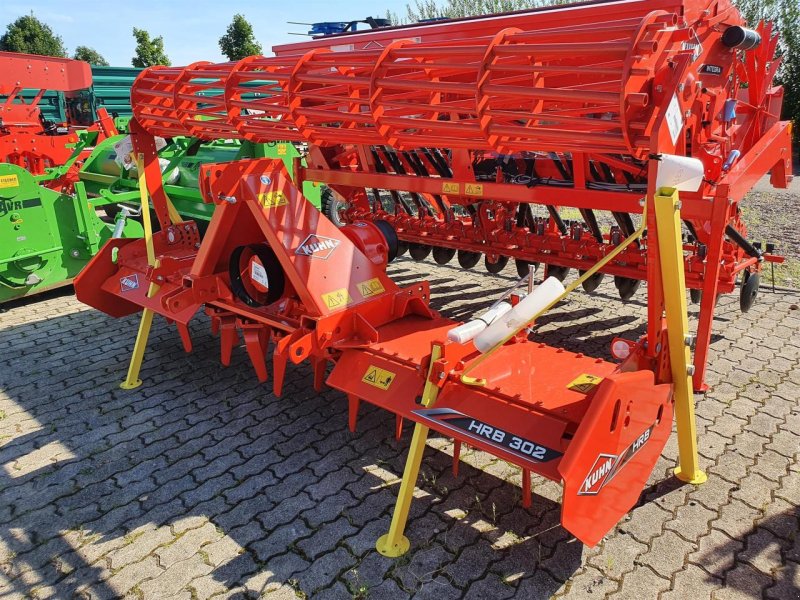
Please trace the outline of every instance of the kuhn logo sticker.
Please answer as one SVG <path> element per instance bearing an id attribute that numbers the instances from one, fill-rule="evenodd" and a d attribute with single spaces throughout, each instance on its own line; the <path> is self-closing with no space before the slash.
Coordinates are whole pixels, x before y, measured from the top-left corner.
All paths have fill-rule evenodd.
<path id="1" fill-rule="evenodd" d="M 602 453 L 598 455 L 576 495 L 597 495 L 635 455 L 649 440 L 655 425 L 652 425 L 644 432 L 620 455 Z"/>
<path id="2" fill-rule="evenodd" d="M 295 254 L 303 256 L 325 260 L 329 258 L 340 244 L 340 240 L 312 234 L 307 237 L 295 251 Z"/>
<path id="3" fill-rule="evenodd" d="M 124 276 L 120 278 L 120 282 L 121 292 L 126 292 L 140 288 L 139 287 L 139 282 L 137 273 L 132 275 Z"/>

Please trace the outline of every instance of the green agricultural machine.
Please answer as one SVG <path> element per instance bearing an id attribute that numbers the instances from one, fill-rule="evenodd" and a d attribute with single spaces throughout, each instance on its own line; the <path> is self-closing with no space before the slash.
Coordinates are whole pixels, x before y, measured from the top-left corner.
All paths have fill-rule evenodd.
<path id="1" fill-rule="evenodd" d="M 67 193 L 40 185 L 63 174 L 64 167 L 49 170 L 45 176 L 34 176 L 22 168 L 8 164 L 0 164 L 0 304 L 68 284 L 111 237 L 142 237 L 140 196 L 136 168 L 127 169 L 118 153 L 125 148 L 125 135 L 103 139 L 81 166 L 74 189 Z M 213 206 L 203 203 L 198 186 L 198 177 L 201 165 L 209 163 L 223 163 L 245 158 L 282 158 L 291 169 L 292 160 L 300 154 L 292 143 L 257 144 L 225 140 L 205 142 L 192 138 L 173 138 L 158 152 L 166 190 L 176 209 L 184 218 L 195 220 L 203 233 L 213 212 Z M 320 208 L 320 189 L 316 183 L 305 182 L 303 191 L 306 198 Z"/>

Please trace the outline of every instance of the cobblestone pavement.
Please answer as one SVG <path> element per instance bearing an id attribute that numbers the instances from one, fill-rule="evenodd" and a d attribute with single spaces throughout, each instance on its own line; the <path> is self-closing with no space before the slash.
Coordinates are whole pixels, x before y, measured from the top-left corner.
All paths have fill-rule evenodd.
<path id="1" fill-rule="evenodd" d="M 414 551 L 399 559 L 387 559 L 374 552 L 375 539 L 387 529 L 410 434 L 395 442 L 392 415 L 364 406 L 356 435 L 346 431 L 346 402 L 339 392 L 314 393 L 308 367 L 290 368 L 284 398 L 278 399 L 257 382 L 241 348 L 229 369 L 218 365 L 216 344 L 203 317 L 194 322 L 195 353 L 185 356 L 173 331 L 158 323 L 143 368 L 146 385 L 134 391 L 119 390 L 138 319 L 113 320 L 80 304 L 66 290 L 0 313 L 0 597 L 185 598 L 229 597 L 308 598 L 547 598 L 800 598 L 800 464 L 800 334 L 800 291 L 763 292 L 750 314 L 739 315 L 737 297 L 725 297 L 718 312 L 710 378 L 713 389 L 697 403 L 701 459 L 710 481 L 701 487 L 684 485 L 669 476 L 678 452 L 672 436 L 637 506 L 594 550 L 584 547 L 559 526 L 559 485 L 539 479 L 534 480 L 534 505 L 529 511 L 520 507 L 519 470 L 479 452 L 466 452 L 459 479 L 451 475 L 448 439 L 430 441 L 408 531 Z M 592 296 L 577 296 L 541 321 L 538 336 L 551 343 L 604 357 L 614 334 L 638 335 L 644 326 L 643 294 L 623 305 L 608 283 Z M 510 282 L 511 268 L 500 278 L 405 260 L 390 268 L 398 282 L 411 282 L 426 275 L 432 283 L 436 307 L 457 318 L 468 315 L 486 304 L 487 293 Z"/>

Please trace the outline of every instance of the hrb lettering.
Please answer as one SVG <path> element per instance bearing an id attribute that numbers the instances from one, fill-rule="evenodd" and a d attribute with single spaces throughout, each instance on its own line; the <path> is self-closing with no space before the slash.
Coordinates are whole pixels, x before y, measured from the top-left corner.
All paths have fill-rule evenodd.
<path id="1" fill-rule="evenodd" d="M 484 437 L 497 443 L 501 443 L 505 440 L 506 433 L 500 429 L 496 429 L 484 423 L 475 420 L 471 420 L 467 428 L 468 430 L 473 432 L 480 436 Z"/>
<path id="2" fill-rule="evenodd" d="M 650 430 L 648 429 L 634 442 L 633 447 L 633 451 L 636 452 L 649 440 Z"/>

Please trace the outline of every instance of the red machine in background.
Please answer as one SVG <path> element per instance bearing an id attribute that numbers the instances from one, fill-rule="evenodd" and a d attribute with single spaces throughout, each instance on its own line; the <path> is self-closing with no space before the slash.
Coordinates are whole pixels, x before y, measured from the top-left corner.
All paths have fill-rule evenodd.
<path id="1" fill-rule="evenodd" d="M 287 364 L 311 360 L 319 388 L 329 361 L 335 365 L 326 383 L 348 394 L 352 427 L 363 399 L 417 422 L 392 528 L 377 546 L 385 555 L 401 555 L 409 546 L 402 534 L 429 427 L 522 467 L 524 502 L 530 503 L 530 472 L 564 483 L 562 525 L 592 546 L 634 505 L 669 435 L 675 411 L 680 451 L 679 478 L 696 484 L 705 480 L 697 459 L 690 377 L 701 383 L 716 293 L 732 289 L 737 275 L 755 282 L 765 256 L 748 242 L 737 204 L 756 179 L 771 170 L 774 185 L 786 185 L 790 160 L 790 126 L 778 120 L 781 90 L 773 87 L 775 41 L 767 25 L 751 31 L 727 0 L 598 2 L 338 36 L 278 48 L 276 57 L 250 57 L 238 62 L 147 69 L 134 83 L 132 136 L 161 229 L 142 240 L 111 240 L 75 281 L 79 299 L 116 317 L 145 310 L 125 387 L 136 387 L 151 318 L 157 313 L 176 323 L 187 351 L 191 349 L 187 322 L 204 306 L 222 342 L 222 362 L 227 365 L 240 332 L 259 379 L 268 379 L 265 355 L 271 342 L 275 392 L 280 393 Z M 427 283 L 400 288 L 385 274 L 385 265 L 406 243 L 419 260 L 434 248 L 438 263 L 458 254 L 462 266 L 474 266 L 482 253 L 491 271 L 513 256 L 531 284 L 530 263 L 546 262 L 548 279 L 529 293 L 510 290 L 506 312 L 466 323 L 476 336 L 458 336 L 460 325 L 431 311 Z M 604 272 L 614 275 L 622 296 L 629 297 L 642 279 L 647 282 L 647 334 L 637 341 L 615 340 L 612 350 L 619 364 L 548 346 L 526 332 L 535 318 L 579 286 L 594 290 Z M 279 161 L 259 159 L 203 167 L 202 196 L 218 206 L 202 242 L 193 223 L 180 221 L 164 191 L 152 136 L 307 141 L 308 168 L 296 161 L 292 179 Z M 326 183 L 348 201 L 341 230 L 304 201 L 297 190 L 305 178 Z M 685 285 L 703 290 L 695 366 L 691 367 Z M 559 281 L 571 267 L 582 274 L 564 289 Z M 608 211 L 615 225 L 602 231 L 597 211 Z M 565 208 L 574 209 L 581 219 L 562 218 Z M 682 221 L 692 240 L 682 239 Z"/>
<path id="2" fill-rule="evenodd" d="M 79 130 L 93 137 L 84 144 L 88 148 L 101 139 L 117 134 L 113 121 L 104 108 L 98 110 L 99 121 L 88 126 L 77 123 L 50 123 L 43 118 L 39 104 L 46 91 L 75 92 L 90 88 L 92 84 L 92 74 L 88 63 L 71 59 L 6 52 L 0 52 L 0 96 L 6 97 L 0 106 L 0 162 L 17 165 L 36 175 L 43 175 L 47 168 L 61 166 L 71 159 L 76 152 L 80 155 L 82 148 L 75 148 L 79 143 Z M 31 102 L 25 102 L 20 93 L 25 89 L 39 90 Z M 59 181 L 47 185 L 60 185 L 65 182 Z M 89 148 L 83 153 L 88 156 Z"/>

